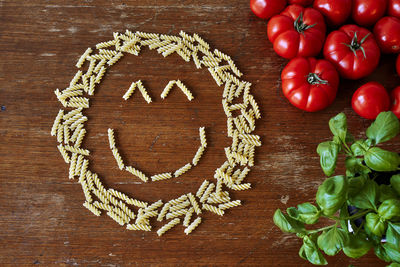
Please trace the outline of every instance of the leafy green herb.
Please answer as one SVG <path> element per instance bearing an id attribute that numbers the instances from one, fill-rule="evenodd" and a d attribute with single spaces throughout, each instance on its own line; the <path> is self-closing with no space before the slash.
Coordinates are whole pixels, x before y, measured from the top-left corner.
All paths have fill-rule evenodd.
<path id="1" fill-rule="evenodd" d="M 377 144 L 388 141 L 396 136 L 400 133 L 400 126 L 398 118 L 391 112 L 383 112 L 378 115 L 376 119 L 367 130 L 366 133 L 367 137 L 373 140 Z"/>

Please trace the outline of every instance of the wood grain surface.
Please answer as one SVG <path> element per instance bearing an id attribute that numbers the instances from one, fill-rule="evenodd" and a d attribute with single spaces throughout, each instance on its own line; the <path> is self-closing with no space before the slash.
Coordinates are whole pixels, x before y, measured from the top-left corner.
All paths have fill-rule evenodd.
<path id="1" fill-rule="evenodd" d="M 266 36 L 267 23 L 251 14 L 247 1 L 180 0 L 102 1 L 4 1 L 0 2 L 0 214 L 0 265 L 18 266 L 40 264 L 46 266 L 62 265 L 93 266 L 163 265 L 174 266 L 309 266 L 297 254 L 302 242 L 294 236 L 283 234 L 272 222 L 273 211 L 303 202 L 312 201 L 318 186 L 324 179 L 316 152 L 317 144 L 330 138 L 327 120 L 343 110 L 348 117 L 349 127 L 357 137 L 361 137 L 370 122 L 362 119 L 351 110 L 350 99 L 356 88 L 369 80 L 381 81 L 389 90 L 399 84 L 400 79 L 395 74 L 393 56 L 383 56 L 379 70 L 366 79 L 357 81 L 342 81 L 337 98 L 332 106 L 318 113 L 305 113 L 291 106 L 282 95 L 279 82 L 280 72 L 287 62 L 275 54 Z M 84 197 L 79 183 L 68 179 L 68 168 L 58 152 L 56 139 L 50 136 L 50 129 L 60 106 L 53 92 L 56 88 L 66 88 L 76 71 L 75 63 L 86 48 L 112 38 L 112 32 L 126 30 L 178 34 L 180 30 L 198 34 L 216 48 L 230 55 L 245 74 L 244 79 L 253 83 L 252 92 L 261 109 L 262 119 L 257 121 L 256 133 L 261 136 L 264 145 L 256 152 L 256 165 L 246 179 L 254 186 L 251 190 L 232 193 L 234 199 L 241 199 L 244 205 L 230 210 L 222 217 L 208 213 L 203 215 L 203 223 L 187 237 L 181 224 L 160 238 L 153 232 L 128 231 L 104 215 L 96 217 L 83 207 Z M 89 118 L 84 146 L 92 151 L 90 168 L 101 176 L 105 184 L 144 201 L 168 200 L 188 192 L 194 192 L 204 179 L 212 179 L 214 171 L 225 159 L 223 147 L 231 144 L 226 135 L 226 119 L 221 104 L 221 88 L 217 87 L 206 69 L 199 70 L 174 55 L 165 59 L 153 51 L 145 49 L 139 57 L 127 56 L 110 69 L 91 102 L 91 108 L 84 112 Z M 176 169 L 190 161 L 199 144 L 198 130 L 199 126 L 206 126 L 209 146 L 197 167 L 181 177 L 167 181 L 143 184 L 118 168 L 108 147 L 107 128 L 115 128 L 121 153 L 128 163 L 152 174 Z M 349 260 L 341 253 L 327 259 L 332 266 L 385 266 L 371 253 L 358 260 Z M 180 79 L 194 92 L 195 100 L 190 102 L 176 89 L 162 102 L 159 94 L 170 79 Z M 149 105 L 137 94 L 126 103 L 121 97 L 130 83 L 141 79 L 155 101 Z M 397 138 L 391 148 L 400 150 Z"/>

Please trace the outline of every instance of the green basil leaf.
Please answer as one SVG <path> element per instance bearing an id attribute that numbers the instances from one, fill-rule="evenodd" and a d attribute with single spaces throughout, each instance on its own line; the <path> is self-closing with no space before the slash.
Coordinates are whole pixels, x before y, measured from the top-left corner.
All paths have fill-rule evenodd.
<path id="1" fill-rule="evenodd" d="M 370 147 L 366 142 L 367 141 L 362 140 L 358 140 L 352 144 L 350 148 L 354 155 L 355 156 L 363 156 L 367 151 Z"/>
<path id="2" fill-rule="evenodd" d="M 322 208 L 323 214 L 328 215 L 328 216 L 334 214 L 343 204 L 346 199 L 348 188 L 348 179 L 343 176 L 335 176 L 325 180 L 319 187 L 316 196 L 316 200 L 317 204 Z"/>
<path id="3" fill-rule="evenodd" d="M 348 243 L 349 239 L 347 232 L 340 228 L 334 227 L 321 234 L 318 238 L 318 247 L 324 251 L 327 255 L 331 256 L 335 255 Z"/>
<path id="4" fill-rule="evenodd" d="M 355 140 L 354 136 L 349 132 L 347 132 L 345 142 L 348 143 L 353 143 Z"/>
<path id="5" fill-rule="evenodd" d="M 376 171 L 393 171 L 397 170 L 400 163 L 400 157 L 397 153 L 381 149 L 382 148 L 376 147 L 372 147 L 366 152 L 365 157 L 364 159 L 367 166 Z"/>
<path id="6" fill-rule="evenodd" d="M 382 219 L 389 220 L 393 218 L 394 217 L 399 217 L 400 215 L 400 200 L 396 199 L 390 199 L 386 200 L 382 203 L 381 204 L 378 209 L 378 213 Z"/>
<path id="7" fill-rule="evenodd" d="M 393 175 L 390 180 L 390 183 L 392 187 L 397 193 L 400 197 L 400 174 L 396 174 L 398 175 Z"/>
<path id="8" fill-rule="evenodd" d="M 345 202 L 341 208 L 339 214 L 340 218 L 345 218 L 349 217 L 348 206 L 346 202 Z M 341 227 L 347 231 L 348 233 L 348 220 L 346 219 L 341 219 L 340 222 Z"/>
<path id="9" fill-rule="evenodd" d="M 342 142 L 345 142 L 347 133 L 347 121 L 346 116 L 344 113 L 340 113 L 334 117 L 330 119 L 329 123 L 329 127 L 331 131 L 334 136 L 338 136 Z"/>
<path id="10" fill-rule="evenodd" d="M 306 203 L 298 204 L 297 209 L 293 207 L 288 208 L 287 211 L 288 215 L 294 219 L 307 224 L 313 224 L 317 222 L 321 214 L 317 207 L 307 202 Z"/>
<path id="11" fill-rule="evenodd" d="M 380 244 L 382 243 L 377 243 L 374 248 L 375 255 L 382 260 L 388 262 L 392 261 L 391 260 L 388 255 L 387 256 L 386 249 Z"/>
<path id="12" fill-rule="evenodd" d="M 351 234 L 349 234 L 349 242 L 343 247 L 343 251 L 348 257 L 355 258 L 359 258 L 367 253 L 371 249 L 373 245 L 372 244 L 368 239 L 365 233 L 361 232 L 360 231 L 357 235 Z"/>
<path id="13" fill-rule="evenodd" d="M 357 178 L 351 178 L 349 182 L 350 183 L 350 187 L 348 199 L 350 205 L 354 206 L 360 209 L 376 209 L 376 204 L 378 192 L 378 186 L 376 182 L 372 180 L 363 178 L 355 177 Z M 358 189 L 357 186 L 361 186 Z M 363 183 L 363 186 L 360 185 Z"/>
<path id="14" fill-rule="evenodd" d="M 386 237 L 387 243 L 391 244 L 391 245 L 399 250 L 400 250 L 400 223 L 393 223 L 389 222 L 388 225 L 388 227 L 386 233 Z"/>
<path id="15" fill-rule="evenodd" d="M 392 245 L 388 243 L 385 243 L 383 246 L 385 249 L 387 256 L 393 261 L 400 263 L 400 250 Z"/>
<path id="16" fill-rule="evenodd" d="M 304 250 L 303 254 L 308 261 L 313 264 L 318 265 L 327 265 L 327 261 L 326 260 L 323 256 L 321 252 L 318 248 L 314 241 L 312 240 L 307 236 L 306 235 L 303 239 L 303 244 Z"/>
<path id="17" fill-rule="evenodd" d="M 400 264 L 398 263 L 393 262 L 393 264 L 392 262 L 389 266 L 388 264 L 387 267 L 400 267 Z"/>
<path id="18" fill-rule="evenodd" d="M 282 213 L 281 209 L 277 209 L 274 214 L 273 219 L 275 225 L 279 227 L 283 232 L 294 233 L 303 232 L 305 231 L 304 224 L 298 221 L 297 221 L 290 217 Z"/>
<path id="19" fill-rule="evenodd" d="M 381 184 L 380 186 L 379 184 L 379 202 L 384 202 L 384 201 L 389 199 L 393 199 L 397 198 L 396 192 L 394 190 L 390 185 Z"/>
<path id="20" fill-rule="evenodd" d="M 325 174 L 325 175 L 330 176 L 334 173 L 336 166 L 337 159 L 339 151 L 339 145 L 334 142 L 330 141 L 320 143 L 317 148 L 317 153 L 319 154 L 320 158 L 320 164 Z"/>
<path id="21" fill-rule="evenodd" d="M 371 172 L 371 171 L 368 167 L 363 164 L 363 158 L 347 157 L 345 162 L 346 170 L 346 176 L 350 177 L 354 177 L 357 174 L 367 174 Z"/>
<path id="22" fill-rule="evenodd" d="M 366 216 L 365 228 L 367 228 L 370 232 L 379 237 L 381 237 L 385 232 L 387 223 L 380 218 L 378 214 L 374 213 L 368 213 Z"/>
<path id="23" fill-rule="evenodd" d="M 367 130 L 366 133 L 367 137 L 375 141 L 375 144 L 385 142 L 393 138 L 400 133 L 400 124 L 398 119 L 392 112 L 388 111 L 389 112 L 382 112 L 378 115 L 376 119 Z"/>

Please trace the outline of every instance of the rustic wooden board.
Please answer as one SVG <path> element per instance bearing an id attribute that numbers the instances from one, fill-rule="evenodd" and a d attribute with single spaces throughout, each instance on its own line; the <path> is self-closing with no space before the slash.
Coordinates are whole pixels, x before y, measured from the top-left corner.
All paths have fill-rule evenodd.
<path id="1" fill-rule="evenodd" d="M 350 127 L 360 138 L 369 122 L 358 117 L 350 108 L 351 95 L 357 87 L 367 80 L 378 80 L 390 89 L 399 84 L 399 77 L 395 76 L 393 57 L 385 55 L 380 69 L 366 80 L 342 83 L 335 104 L 321 112 L 313 114 L 305 113 L 289 105 L 280 91 L 279 74 L 287 61 L 276 55 L 266 37 L 266 23 L 252 15 L 247 1 L 173 1 L 169 0 L 115 1 L 0 1 L 0 154 L 0 247 L 0 264 L 13 266 L 34 264 L 55 265 L 105 265 L 110 266 L 139 265 L 225 265 L 308 266 L 297 254 L 301 242 L 294 237 L 282 234 L 272 221 L 273 212 L 277 209 L 312 200 L 318 185 L 324 179 L 315 150 L 319 142 L 330 138 L 328 119 L 343 110 L 348 116 Z M 112 32 L 126 29 L 176 34 L 182 29 L 189 33 L 197 32 L 214 47 L 229 54 L 245 74 L 244 78 L 253 83 L 252 91 L 261 108 L 263 118 L 257 122 L 256 133 L 262 136 L 263 146 L 257 151 L 256 164 L 248 178 L 254 188 L 246 192 L 233 193 L 234 197 L 243 201 L 244 206 L 230 210 L 224 217 L 205 214 L 203 224 L 189 237 L 184 234 L 182 225 L 160 238 L 153 232 L 147 233 L 127 231 L 105 216 L 95 217 L 82 206 L 84 199 L 79 183 L 67 179 L 68 170 L 56 148 L 56 140 L 50 136 L 50 128 L 60 106 L 53 92 L 57 88 L 66 87 L 76 71 L 74 66 L 78 57 L 87 47 L 112 38 Z M 88 135 L 83 144 L 91 150 L 91 168 L 103 177 L 105 183 L 145 201 L 166 200 L 196 189 L 204 178 L 211 178 L 216 167 L 224 161 L 223 147 L 230 143 L 226 135 L 226 121 L 221 105 L 221 89 L 216 86 L 206 70 L 196 70 L 193 64 L 185 64 L 175 54 L 166 60 L 153 51 L 145 50 L 140 57 L 128 56 L 110 70 L 91 102 L 91 107 L 86 113 L 90 119 L 87 125 Z M 191 159 L 198 145 L 198 127 L 205 126 L 208 130 L 209 147 L 199 165 L 180 178 L 165 182 L 141 184 L 124 172 L 119 171 L 108 148 L 106 132 L 110 126 L 116 129 L 122 153 L 129 163 L 151 173 L 176 169 Z M 195 100 L 190 103 L 175 89 L 164 102 L 158 97 L 168 80 L 180 78 L 195 93 Z M 137 95 L 125 103 L 121 97 L 130 83 L 142 79 L 156 101 L 149 106 Z M 333 265 L 375 266 L 384 264 L 371 253 L 357 261 L 348 259 L 341 254 L 327 259 Z M 394 147 L 400 149 L 398 141 Z"/>

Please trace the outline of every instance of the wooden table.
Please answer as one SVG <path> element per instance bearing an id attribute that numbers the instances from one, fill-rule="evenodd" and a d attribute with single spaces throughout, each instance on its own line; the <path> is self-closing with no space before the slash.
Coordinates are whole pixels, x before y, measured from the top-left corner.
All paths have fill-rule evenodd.
<path id="1" fill-rule="evenodd" d="M 151 265 L 219 265 L 308 266 L 297 254 L 301 241 L 293 236 L 282 234 L 272 221 L 273 211 L 307 201 L 312 201 L 318 186 L 325 178 L 320 168 L 316 147 L 319 142 L 329 139 L 328 119 L 343 110 L 348 116 L 349 128 L 360 138 L 370 122 L 355 115 L 350 106 L 351 95 L 358 86 L 368 80 L 378 80 L 390 89 L 399 84 L 399 77 L 395 76 L 392 56 L 383 56 L 381 68 L 368 79 L 342 83 L 336 100 L 332 106 L 318 113 L 305 113 L 291 106 L 280 92 L 280 72 L 287 62 L 275 54 L 266 36 L 267 23 L 251 14 L 247 1 L 173 1 L 169 0 L 117 1 L 87 1 L 0 1 L 0 142 L 0 246 L 0 264 L 15 266 L 30 264 L 100 266 Z M 65 88 L 76 71 L 75 63 L 86 48 L 112 38 L 112 32 L 126 30 L 178 34 L 180 30 L 199 34 L 213 46 L 230 55 L 245 74 L 244 78 L 252 83 L 252 92 L 261 108 L 262 119 L 257 122 L 256 134 L 262 135 L 263 146 L 256 153 L 256 164 L 247 179 L 253 186 L 252 190 L 232 193 L 235 199 L 241 199 L 244 205 L 230 210 L 222 217 L 209 213 L 203 215 L 203 223 L 188 237 L 180 225 L 160 238 L 153 232 L 128 231 L 104 215 L 96 217 L 83 207 L 84 196 L 77 180 L 68 180 L 68 168 L 56 148 L 57 142 L 50 134 L 52 123 L 61 106 L 53 92 L 57 88 Z M 197 70 L 193 64 L 186 64 L 176 55 L 164 59 L 154 51 L 144 50 L 140 57 L 128 56 L 112 68 L 91 100 L 91 108 L 84 112 L 89 118 L 84 146 L 92 150 L 90 168 L 101 176 L 105 184 L 146 201 L 167 200 L 196 190 L 203 179 L 212 179 L 214 170 L 225 160 L 223 147 L 231 142 L 226 136 L 226 119 L 221 106 L 221 89 L 217 87 L 206 70 Z M 199 144 L 198 131 L 199 126 L 206 126 L 209 146 L 198 166 L 180 178 L 162 182 L 143 184 L 125 172 L 119 170 L 108 147 L 107 128 L 115 128 L 123 157 L 131 164 L 150 174 L 175 169 L 190 161 Z M 141 78 L 155 101 L 148 106 L 138 93 L 126 103 L 120 98 L 130 84 Z M 194 93 L 196 99 L 190 103 L 176 88 L 163 102 L 159 96 L 166 83 L 172 79 L 181 79 Z M 385 265 L 371 253 L 356 261 L 347 259 L 341 252 L 337 257 L 327 257 L 332 266 L 355 264 L 359 266 Z M 393 148 L 400 149 L 398 141 Z"/>

